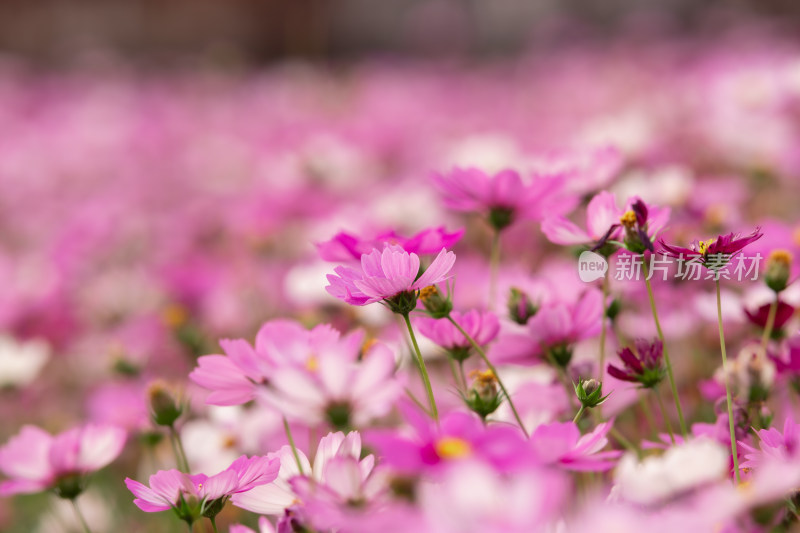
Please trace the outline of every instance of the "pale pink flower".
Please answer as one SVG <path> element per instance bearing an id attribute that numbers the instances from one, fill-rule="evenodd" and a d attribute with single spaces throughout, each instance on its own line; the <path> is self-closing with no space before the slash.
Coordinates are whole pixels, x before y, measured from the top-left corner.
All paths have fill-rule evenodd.
<path id="1" fill-rule="evenodd" d="M 569 481 L 564 473 L 552 469 L 540 468 L 521 468 L 507 473 L 501 472 L 475 459 L 449 465 L 435 481 L 421 483 L 418 500 L 426 519 L 431 526 L 428 530 L 440 533 L 480 533 L 489 532 L 524 533 L 544 531 L 559 531 L 554 522 L 559 518 L 560 512 L 569 494 Z"/>
<path id="2" fill-rule="evenodd" d="M 232 495 L 246 492 L 254 488 L 271 482 L 277 478 L 281 462 L 271 457 L 251 457 L 241 456 L 226 469 L 216 475 L 208 476 L 204 474 L 190 475 L 174 469 L 159 472 L 149 477 L 149 487 L 127 477 L 125 481 L 127 487 L 136 497 L 134 504 L 144 512 L 157 512 L 174 509 L 180 516 L 187 504 L 197 503 L 206 509 L 212 502 L 224 501 Z"/>
<path id="3" fill-rule="evenodd" d="M 205 355 L 198 359 L 198 367 L 189 374 L 190 379 L 199 385 L 212 391 L 206 402 L 215 405 L 234 405 L 246 403 L 254 399 L 260 387 L 270 383 L 276 370 L 287 366 L 302 368 L 314 365 L 321 355 L 330 352 L 350 352 L 359 350 L 360 339 L 353 336 L 342 338 L 340 332 L 326 323 L 309 330 L 296 321 L 280 319 L 266 322 L 257 333 L 254 347 L 243 339 L 224 340 L 219 341 L 226 355 Z"/>
<path id="4" fill-rule="evenodd" d="M 563 216 L 554 216 L 543 219 L 542 230 L 548 239 L 556 244 L 569 245 L 590 244 L 598 248 L 610 240 L 621 240 L 625 232 L 621 219 L 629 210 L 636 215 L 636 222 L 643 233 L 641 240 L 650 243 L 657 233 L 663 229 L 669 218 L 671 210 L 645 203 L 637 197 L 630 197 L 622 210 L 618 208 L 614 193 L 603 191 L 593 197 L 586 208 L 586 230 L 581 228 Z"/>
<path id="5" fill-rule="evenodd" d="M 262 485 L 244 493 L 234 495 L 231 500 L 235 506 L 257 513 L 267 515 L 283 515 L 285 510 L 298 503 L 298 498 L 290 481 L 300 476 L 307 476 L 315 482 L 322 484 L 334 484 L 341 481 L 333 472 L 328 472 L 328 465 L 333 461 L 348 459 L 356 461 L 358 465 L 357 478 L 363 481 L 370 475 L 374 466 L 374 456 L 369 455 L 361 459 L 361 438 L 359 432 L 351 432 L 346 435 L 342 432 L 330 433 L 321 439 L 312 465 L 302 450 L 297 449 L 297 459 L 289 446 L 283 446 L 278 452 L 270 453 L 267 457 L 278 460 L 280 467 L 277 477 L 273 483 Z M 297 465 L 298 459 L 303 471 Z"/>
<path id="6" fill-rule="evenodd" d="M 407 252 L 400 246 L 386 244 L 382 250 L 375 250 L 361 256 L 361 264 L 359 269 L 343 266 L 335 267 L 336 274 L 326 276 L 330 284 L 325 288 L 330 294 L 350 304 L 359 306 L 391 299 L 401 294 L 412 293 L 422 288 L 442 282 L 450 277 L 449 273 L 455 261 L 455 254 L 442 249 L 423 274 L 419 275 L 420 261 L 416 254 Z"/>
<path id="7" fill-rule="evenodd" d="M 61 480 L 77 476 L 81 477 L 107 466 L 122 452 L 127 436 L 124 430 L 115 426 L 89 424 L 71 429 L 54 436 L 35 426 L 25 426 L 0 449 L 0 470 L 11 479 L 0 483 L 0 497 L 21 493 L 32 493 L 58 487 Z M 79 485 L 82 489 L 82 480 Z"/>
<path id="8" fill-rule="evenodd" d="M 541 425 L 531 435 L 530 444 L 537 462 L 543 465 L 555 465 L 567 470 L 580 471 L 605 471 L 613 468 L 622 452 L 617 450 L 600 451 L 608 444 L 607 433 L 612 429 L 612 422 L 605 422 L 598 425 L 593 431 L 582 436 L 576 424 L 572 422 L 556 423 Z"/>
<path id="9" fill-rule="evenodd" d="M 234 524 L 230 526 L 229 533 L 276 533 L 275 529 L 267 518 L 262 516 L 259 519 L 257 532 L 246 526 L 239 524 Z"/>
<path id="10" fill-rule="evenodd" d="M 261 389 L 260 398 L 280 412 L 290 420 L 300 422 L 310 427 L 326 423 L 337 429 L 360 427 L 368 422 L 389 412 L 397 398 L 402 395 L 404 379 L 395 375 L 396 364 L 394 355 L 385 344 L 374 342 L 362 353 L 364 333 L 359 331 L 345 337 L 330 349 L 319 353 L 303 368 L 284 366 L 276 370 L 268 386 Z"/>

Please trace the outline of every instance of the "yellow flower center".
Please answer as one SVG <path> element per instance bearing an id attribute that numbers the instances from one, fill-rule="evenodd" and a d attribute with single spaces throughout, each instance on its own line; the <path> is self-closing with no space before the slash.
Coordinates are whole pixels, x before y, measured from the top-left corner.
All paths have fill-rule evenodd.
<path id="1" fill-rule="evenodd" d="M 637 218 L 635 212 L 631 210 L 627 210 L 620 218 L 622 225 L 628 228 L 634 227 L 637 221 Z"/>
<path id="2" fill-rule="evenodd" d="M 421 289 L 419 296 L 421 300 L 425 301 L 434 296 L 438 295 L 438 291 L 435 286 L 431 285 L 432 286 L 427 286 Z"/>
<path id="3" fill-rule="evenodd" d="M 184 307 L 177 303 L 173 303 L 166 306 L 162 312 L 162 320 L 168 327 L 177 328 L 185 324 L 188 319 L 188 312 Z"/>
<path id="4" fill-rule="evenodd" d="M 470 455 L 472 451 L 471 445 L 466 441 L 457 437 L 444 437 L 437 442 L 435 446 L 436 453 L 443 459 L 457 459 L 466 457 Z"/>
<path id="5" fill-rule="evenodd" d="M 474 378 L 476 382 L 482 385 L 488 385 L 496 383 L 497 379 L 495 375 L 491 370 L 488 369 L 483 371 L 475 370 L 470 373 L 470 377 Z"/>
<path id="6" fill-rule="evenodd" d="M 708 248 L 716 241 L 713 239 L 709 239 L 706 241 L 699 241 L 698 246 L 698 252 L 703 255 L 707 254 Z"/>
<path id="7" fill-rule="evenodd" d="M 311 372 L 316 372 L 319 367 L 319 362 L 316 356 L 312 354 L 307 359 L 305 363 L 305 368 Z"/>

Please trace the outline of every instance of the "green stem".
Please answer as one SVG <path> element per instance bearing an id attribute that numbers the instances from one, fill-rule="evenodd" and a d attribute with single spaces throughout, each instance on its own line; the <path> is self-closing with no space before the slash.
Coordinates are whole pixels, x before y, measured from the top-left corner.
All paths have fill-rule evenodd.
<path id="1" fill-rule="evenodd" d="M 457 366 L 457 364 L 452 357 L 448 356 L 448 360 L 451 370 L 456 386 L 462 393 L 466 394 L 466 388 L 467 390 L 466 381 L 462 382 Z"/>
<path id="2" fill-rule="evenodd" d="M 685 439 L 688 438 L 688 433 L 682 410 L 674 377 L 670 358 L 668 352 L 667 346 L 660 323 L 651 284 L 649 279 L 647 266 L 645 261 L 643 261 L 643 269 L 647 291 L 652 313 L 659 338 L 661 342 L 670 386 L 676 407 L 682 434 Z"/>
<path id="3" fill-rule="evenodd" d="M 212 527 L 213 533 L 218 533 L 218 531 L 217 526 L 215 521 L 215 517 L 209 517 L 209 521 L 210 521 Z"/>
<path id="4" fill-rule="evenodd" d="M 300 458 L 299 453 L 294 441 L 288 421 L 284 415 L 283 420 L 284 429 L 290 446 L 298 468 L 300 475 L 305 475 L 303 467 Z"/>
<path id="5" fill-rule="evenodd" d="M 413 403 L 429 416 L 433 417 L 432 416 L 431 412 L 414 396 L 410 389 L 409 390 L 406 386 L 405 390 L 406 394 Z"/>
<path id="6" fill-rule="evenodd" d="M 431 409 L 431 413 L 434 420 L 438 423 L 438 410 L 436 405 L 430 380 L 412 327 L 408 313 L 402 315 L 405 321 L 413 346 L 421 376 L 424 384 Z"/>
<path id="7" fill-rule="evenodd" d="M 176 459 L 178 468 L 181 472 L 190 473 L 190 470 L 187 457 L 179 434 L 173 424 L 169 426 L 170 439 Z"/>
<path id="8" fill-rule="evenodd" d="M 770 306 L 766 324 L 761 341 L 761 347 L 765 354 L 768 343 L 774 328 L 779 299 L 777 292 L 775 299 Z"/>
<path id="9" fill-rule="evenodd" d="M 447 318 L 470 343 L 475 350 L 476 350 L 487 366 L 492 372 L 497 380 L 500 387 L 518 424 L 526 438 L 530 438 L 526 430 L 519 414 L 512 400 L 510 395 L 493 364 L 489 360 L 485 352 L 467 332 L 449 315 L 445 318 Z"/>
<path id="10" fill-rule="evenodd" d="M 585 410 L 585 406 L 583 405 L 582 404 L 580 408 L 573 419 L 573 423 L 577 424 L 583 414 Z"/>
<path id="11" fill-rule="evenodd" d="M 76 515 L 80 523 L 84 533 L 92 533 L 85 518 L 79 507 L 75 498 L 71 498 L 70 501 L 72 505 Z"/>
<path id="12" fill-rule="evenodd" d="M 489 310 L 493 311 L 495 307 L 497 288 L 497 282 L 500 260 L 501 245 L 500 230 L 495 230 L 492 238 L 490 256 L 490 276 L 489 299 Z"/>
<path id="13" fill-rule="evenodd" d="M 732 402 L 732 398 L 728 381 L 728 367 L 722 317 L 721 299 L 720 282 L 718 276 L 715 281 L 716 285 L 717 307 L 721 354 L 722 356 L 724 380 L 726 392 L 727 409 L 728 411 L 732 458 L 733 458 L 736 484 L 740 483 L 740 474 L 738 464 L 737 445 L 735 436 L 733 412 Z"/>
<path id="14" fill-rule="evenodd" d="M 641 459 L 642 454 L 640 449 L 626 438 L 612 425 L 609 431 L 609 434 L 624 447 L 630 451 L 635 453 Z M 591 409 L 590 412 L 596 425 L 604 423 L 604 419 L 601 413 L 596 409 Z"/>
<path id="15" fill-rule="evenodd" d="M 609 431 L 609 434 L 613 436 L 621 445 L 641 458 L 642 454 L 640 449 L 621 434 L 613 425 Z"/>
<path id="16" fill-rule="evenodd" d="M 648 403 L 644 394 L 640 392 L 639 397 L 639 401 L 641 409 L 644 414 L 646 420 L 651 429 L 651 432 L 657 436 L 657 425 L 655 419 Z"/>
<path id="17" fill-rule="evenodd" d="M 459 361 L 458 363 L 459 371 L 464 388 L 465 392 L 467 391 L 468 387 L 468 385 L 464 369 L 463 362 L 464 361 Z"/>
<path id="18" fill-rule="evenodd" d="M 673 444 L 677 443 L 676 442 L 669 417 L 663 402 L 663 399 L 655 387 L 652 389 L 653 393 L 656 397 L 669 435 L 672 443 Z"/>

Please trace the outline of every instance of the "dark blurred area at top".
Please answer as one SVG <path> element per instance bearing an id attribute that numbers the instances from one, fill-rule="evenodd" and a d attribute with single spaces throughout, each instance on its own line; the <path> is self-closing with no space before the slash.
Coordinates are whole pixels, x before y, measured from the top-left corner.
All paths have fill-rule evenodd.
<path id="1" fill-rule="evenodd" d="M 789 35 L 800 26 L 800 3 L 796 0 L 737 0 L 715 1 L 675 0 L 0 0 L 0 52 L 45 65 L 66 65 L 99 51 L 146 65 L 190 58 L 203 62 L 256 64 L 294 57 L 321 60 L 352 60 L 376 53 L 420 57 L 458 56 L 489 57 L 568 43 L 614 40 L 622 35 L 631 38 L 710 36 L 742 23 L 758 22 L 773 31 Z"/>

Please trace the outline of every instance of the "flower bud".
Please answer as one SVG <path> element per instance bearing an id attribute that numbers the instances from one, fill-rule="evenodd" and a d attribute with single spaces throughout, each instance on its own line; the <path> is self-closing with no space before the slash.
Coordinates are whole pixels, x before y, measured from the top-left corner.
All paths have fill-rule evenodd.
<path id="1" fill-rule="evenodd" d="M 181 402 L 177 400 L 173 392 L 166 383 L 160 380 L 155 380 L 147 389 L 148 403 L 152 422 L 159 426 L 172 427 L 177 419 L 182 415 L 184 408 Z"/>
<path id="2" fill-rule="evenodd" d="M 604 396 L 602 394 L 602 382 L 601 382 L 593 378 L 586 380 L 580 380 L 577 385 L 574 385 L 575 392 L 577 397 L 583 406 L 587 408 L 593 408 L 601 404 L 607 399 L 608 395 Z"/>
<path id="3" fill-rule="evenodd" d="M 521 325 L 525 325 L 531 317 L 535 315 L 538 310 L 534 304 L 530 300 L 529 296 L 522 290 L 512 287 L 510 291 L 508 302 L 508 309 L 511 320 Z"/>
<path id="4" fill-rule="evenodd" d="M 765 280 L 768 287 L 777 293 L 783 291 L 787 286 L 791 273 L 791 268 L 792 256 L 787 250 L 779 249 L 771 252 L 767 259 L 766 266 Z"/>
<path id="5" fill-rule="evenodd" d="M 447 317 L 452 310 L 453 306 L 451 299 L 447 296 L 442 296 L 434 284 L 421 289 L 419 293 L 419 297 L 428 313 L 433 318 L 439 319 Z"/>
<path id="6" fill-rule="evenodd" d="M 496 377 L 490 369 L 483 371 L 473 371 L 470 375 L 474 380 L 471 387 L 463 397 L 466 405 L 474 412 L 484 419 L 498 408 L 502 402 L 502 394 L 498 389 L 498 382 Z"/>

